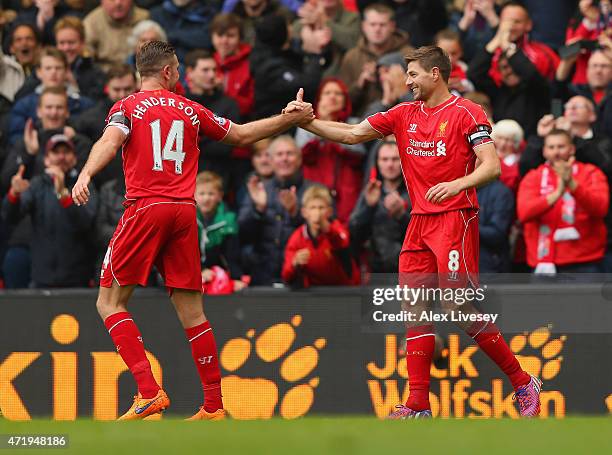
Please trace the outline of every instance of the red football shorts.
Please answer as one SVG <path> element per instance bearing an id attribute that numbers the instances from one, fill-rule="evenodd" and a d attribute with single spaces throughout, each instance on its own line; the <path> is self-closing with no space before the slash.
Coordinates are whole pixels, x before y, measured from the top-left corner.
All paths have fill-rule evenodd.
<path id="1" fill-rule="evenodd" d="M 437 214 L 425 215 L 412 215 L 407 231 L 399 258 L 399 277 L 400 285 L 406 285 L 412 287 L 425 286 L 447 288 L 456 288 L 469 286 L 478 287 L 479 237 L 479 223 L 477 211 L 472 209 L 462 209 Z"/>
<path id="2" fill-rule="evenodd" d="M 110 241 L 101 270 L 100 285 L 104 287 L 111 287 L 114 279 L 120 285 L 138 285 L 146 286 L 152 266 L 155 265 L 164 279 L 167 288 L 187 289 L 202 291 L 199 248 L 195 205 L 193 201 L 177 201 L 159 198 L 141 198 L 126 203 L 126 209 Z"/>

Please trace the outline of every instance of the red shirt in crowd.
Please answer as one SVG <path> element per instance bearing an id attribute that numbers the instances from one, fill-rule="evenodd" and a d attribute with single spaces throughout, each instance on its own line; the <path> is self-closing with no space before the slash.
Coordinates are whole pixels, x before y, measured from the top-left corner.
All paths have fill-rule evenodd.
<path id="1" fill-rule="evenodd" d="M 471 188 L 460 193 L 437 204 L 426 200 L 425 195 L 430 188 L 441 182 L 451 181 L 469 174 L 474 170 L 476 158 L 473 148 L 493 141 L 489 135 L 491 127 L 481 106 L 469 100 L 452 95 L 446 102 L 433 108 L 427 108 L 422 101 L 401 103 L 385 112 L 374 114 L 367 119 L 372 127 L 384 136 L 395 134 L 400 154 L 402 170 L 413 208 L 412 214 L 425 214 L 438 213 L 467 208 L 478 208 L 476 188 Z"/>
<path id="2" fill-rule="evenodd" d="M 305 287 L 323 285 L 356 285 L 360 283 L 360 277 L 358 267 L 348 251 L 350 240 L 348 231 L 337 219 L 330 223 L 329 232 L 321 233 L 315 238 L 311 236 L 305 224 L 297 228 L 290 237 L 287 243 L 282 271 L 282 278 L 285 282 L 294 283 L 301 280 L 301 284 Z M 306 248 L 311 252 L 308 264 L 297 267 L 293 265 L 293 260 L 297 251 Z"/>
<path id="3" fill-rule="evenodd" d="M 609 200 L 608 182 L 604 173 L 594 165 L 576 162 L 573 178 L 577 183 L 575 191 L 568 191 L 575 201 L 575 206 L 570 207 L 573 212 L 570 223 L 564 212 L 563 197 L 559 198 L 553 206 L 549 207 L 546 198 L 557 186 L 556 174 L 549 164 L 544 164 L 529 172 L 520 183 L 517 199 L 517 210 L 520 221 L 524 223 L 524 234 L 527 250 L 527 263 L 534 268 L 541 260 L 538 256 L 539 241 L 548 240 L 541 235 L 541 225 L 549 226 L 550 242 L 554 242 L 550 261 L 557 265 L 566 265 L 600 260 L 605 254 L 607 234 L 604 218 L 608 210 Z M 579 233 L 579 238 L 574 240 L 554 241 L 556 229 L 572 227 Z M 550 177 L 546 179 L 546 172 Z"/>
<path id="4" fill-rule="evenodd" d="M 560 61 L 559 56 L 549 47 L 542 43 L 530 40 L 525 36 L 517 45 L 522 51 L 531 63 L 534 65 L 541 76 L 551 81 L 553 80 Z M 503 52 L 499 47 L 494 53 L 491 67 L 489 71 L 490 76 L 498 86 L 501 86 L 502 78 L 498 68 L 498 62 Z"/>
<path id="5" fill-rule="evenodd" d="M 254 80 L 251 74 L 250 69 L 249 57 L 251 50 L 251 46 L 245 43 L 241 43 L 236 53 L 224 59 L 216 51 L 213 56 L 217 64 L 217 68 L 218 76 L 223 80 L 224 93 L 237 101 L 239 107 L 240 115 L 244 117 L 249 115 L 252 110 L 254 102 Z"/>
<path id="6" fill-rule="evenodd" d="M 224 118 L 217 117 L 209 110 L 197 103 L 167 90 L 141 91 L 115 103 L 109 112 L 107 124 L 121 128 L 129 136 L 123 147 L 122 155 L 126 186 L 126 200 L 144 197 L 162 197 L 193 200 L 199 155 L 198 141 L 202 134 L 216 140 L 221 140 L 228 134 L 232 122 Z"/>

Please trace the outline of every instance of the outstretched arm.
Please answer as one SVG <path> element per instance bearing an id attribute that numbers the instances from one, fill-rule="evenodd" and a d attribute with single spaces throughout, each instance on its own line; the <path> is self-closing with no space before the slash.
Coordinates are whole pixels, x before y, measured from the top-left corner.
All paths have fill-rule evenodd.
<path id="1" fill-rule="evenodd" d="M 299 89 L 296 100 L 290 102 L 286 109 L 279 115 L 243 124 L 239 124 L 233 123 L 228 133 L 225 137 L 222 142 L 233 145 L 240 146 L 248 146 L 261 139 L 275 135 L 303 122 L 311 120 L 313 116 L 312 104 L 303 102 L 303 89 Z"/>
<path id="2" fill-rule="evenodd" d="M 384 136 L 373 128 L 367 120 L 364 120 L 358 124 L 348 124 L 339 122 L 315 119 L 308 124 L 299 125 L 304 129 L 326 139 L 336 142 L 347 144 L 356 144 L 366 142 L 375 139 L 383 138 Z"/>
<path id="3" fill-rule="evenodd" d="M 93 146 L 88 159 L 82 170 L 72 191 L 72 197 L 78 206 L 88 202 L 90 193 L 87 187 L 90 182 L 92 177 L 98 173 L 112 161 L 118 150 L 126 140 L 128 136 L 120 129 L 116 127 L 111 126 L 106 128 L 102 136 Z"/>

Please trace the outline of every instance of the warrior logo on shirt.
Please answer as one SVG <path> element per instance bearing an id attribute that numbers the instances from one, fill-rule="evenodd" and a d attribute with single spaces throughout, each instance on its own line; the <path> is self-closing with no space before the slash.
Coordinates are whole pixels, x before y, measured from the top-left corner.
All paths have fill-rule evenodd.
<path id="1" fill-rule="evenodd" d="M 438 132 L 436 136 L 437 137 L 445 137 L 445 133 L 448 122 L 448 120 L 444 120 L 446 121 L 441 122 L 438 127 Z"/>

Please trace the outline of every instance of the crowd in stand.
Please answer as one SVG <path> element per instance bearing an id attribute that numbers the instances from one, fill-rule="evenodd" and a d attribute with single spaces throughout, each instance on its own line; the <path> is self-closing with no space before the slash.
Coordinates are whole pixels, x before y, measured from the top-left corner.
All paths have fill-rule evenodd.
<path id="1" fill-rule="evenodd" d="M 182 67 L 177 92 L 206 106 L 217 115 L 239 123 L 279 113 L 302 86 L 318 118 L 353 123 L 412 98 L 405 84 L 405 50 L 434 43 L 450 54 L 452 69 L 449 85 L 453 93 L 481 104 L 493 126 L 492 134 L 502 165 L 501 179 L 477 190 L 480 205 L 481 273 L 516 272 L 612 272 L 612 215 L 608 210 L 612 173 L 612 2 L 608 0 L 532 0 L 504 2 L 493 0 L 108 0 L 8 0 L 0 11 L 3 51 L 0 61 L 0 284 L 7 288 L 94 287 L 112 233 L 122 215 L 124 187 L 121 154 L 95 178 L 89 205 L 76 207 L 70 190 L 94 143 L 101 135 L 110 106 L 139 88 L 134 55 L 143 43 L 155 39 L 173 44 Z M 400 168 L 399 151 L 393 136 L 364 145 L 350 146 L 327 141 L 299 128 L 279 137 L 264 140 L 247 149 L 202 139 L 196 192 L 203 287 L 209 293 L 233 292 L 247 287 L 283 283 L 294 288 L 321 285 L 355 285 L 366 281 L 371 273 L 394 273 L 412 208 Z M 149 282 L 162 285 L 154 271 Z"/>

